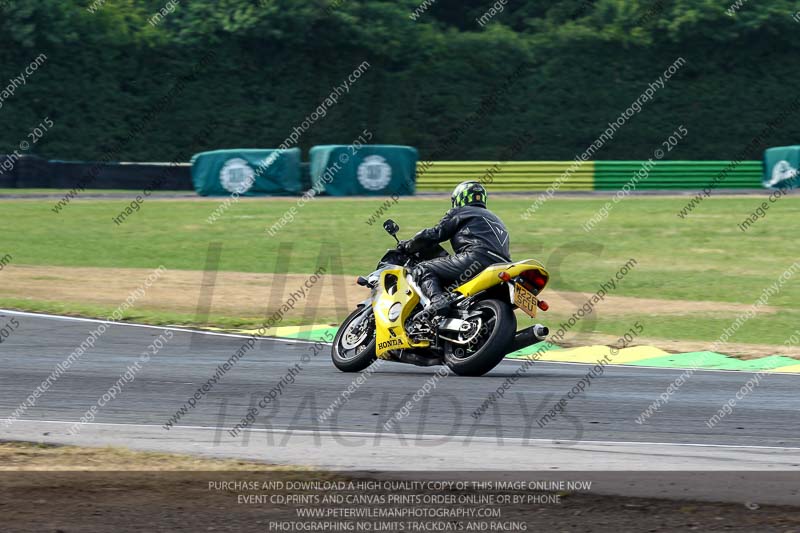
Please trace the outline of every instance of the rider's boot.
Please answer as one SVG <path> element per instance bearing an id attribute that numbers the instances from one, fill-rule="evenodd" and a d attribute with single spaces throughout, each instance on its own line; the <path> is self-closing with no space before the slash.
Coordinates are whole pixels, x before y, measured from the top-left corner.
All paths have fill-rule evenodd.
<path id="1" fill-rule="evenodd" d="M 436 316 L 444 316 L 452 304 L 455 298 L 453 294 L 444 291 L 438 278 L 432 276 L 428 276 L 421 280 L 420 287 L 422 291 L 430 301 L 419 314 L 417 320 L 421 323 L 425 324 L 432 327 Z"/>
<path id="2" fill-rule="evenodd" d="M 433 296 L 431 300 L 423 311 L 431 317 L 444 315 L 448 311 L 455 299 L 455 296 L 451 294 L 442 292 L 443 293 Z"/>

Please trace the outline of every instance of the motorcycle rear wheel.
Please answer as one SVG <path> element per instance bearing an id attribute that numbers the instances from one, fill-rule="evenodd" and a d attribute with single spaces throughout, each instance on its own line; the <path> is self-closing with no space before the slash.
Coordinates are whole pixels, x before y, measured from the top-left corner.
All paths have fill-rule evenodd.
<path id="1" fill-rule="evenodd" d="M 516 318 L 510 304 L 492 298 L 478 302 L 470 311 L 481 311 L 481 329 L 475 341 L 467 345 L 448 342 L 445 347 L 445 364 L 456 374 L 462 376 L 480 376 L 488 372 L 500 363 L 507 353 L 516 333 Z M 476 344 L 474 351 L 469 349 Z"/>

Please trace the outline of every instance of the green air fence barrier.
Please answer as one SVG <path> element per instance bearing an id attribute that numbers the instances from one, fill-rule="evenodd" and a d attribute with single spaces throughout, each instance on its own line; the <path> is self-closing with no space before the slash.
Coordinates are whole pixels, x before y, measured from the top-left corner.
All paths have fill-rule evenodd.
<path id="1" fill-rule="evenodd" d="M 198 153 L 193 156 L 191 172 L 194 187 L 197 193 L 204 196 L 237 194 L 245 196 L 270 195 L 296 195 L 301 193 L 301 171 L 300 164 L 301 152 L 298 147 L 285 150 L 271 149 L 238 149 L 220 150 Z"/>
<path id="2" fill-rule="evenodd" d="M 742 161 L 738 163 L 726 161 L 595 161 L 595 190 L 619 190 L 631 181 L 630 190 L 657 189 L 675 189 L 696 190 L 708 187 L 716 181 L 715 188 L 724 189 L 747 188 L 760 188 L 762 179 L 762 163 L 758 161 Z"/>
<path id="3" fill-rule="evenodd" d="M 372 195 L 376 196 L 399 195 L 413 195 L 415 191 L 416 165 L 419 154 L 414 147 L 387 145 L 363 145 L 359 147 L 342 145 L 324 145 L 314 147 L 310 150 L 312 186 L 317 190 L 335 196 Z"/>
<path id="4" fill-rule="evenodd" d="M 729 161 L 595 161 L 595 190 L 618 190 L 630 182 L 630 190 L 655 189 L 684 189 L 695 190 L 707 187 L 719 177 L 715 187 L 721 189 L 756 189 L 761 187 L 762 166 L 760 161 L 741 161 L 737 164 Z"/>
<path id="5" fill-rule="evenodd" d="M 764 153 L 764 167 L 763 186 L 767 188 L 783 188 L 787 187 L 794 188 L 800 185 L 800 176 L 798 176 L 798 169 L 800 169 L 800 146 L 796 146 L 776 147 L 767 149 Z"/>

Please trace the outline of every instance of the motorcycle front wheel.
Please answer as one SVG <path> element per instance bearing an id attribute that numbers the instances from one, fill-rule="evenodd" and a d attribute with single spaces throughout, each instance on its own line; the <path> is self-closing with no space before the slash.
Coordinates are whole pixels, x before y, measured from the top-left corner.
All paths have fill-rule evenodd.
<path id="1" fill-rule="evenodd" d="M 516 318 L 510 304 L 494 299 L 489 299 L 478 302 L 469 310 L 480 314 L 475 318 L 469 320 L 475 331 L 470 334 L 470 342 L 463 344 L 448 342 L 445 347 L 445 363 L 455 373 L 462 376 L 480 376 L 488 372 L 500 363 L 507 353 L 516 334 Z"/>
<path id="2" fill-rule="evenodd" d="M 375 321 L 372 306 L 364 306 L 357 309 L 347 317 L 340 327 L 334 339 L 331 353 L 334 366 L 344 372 L 359 372 L 371 365 L 376 359 Z"/>

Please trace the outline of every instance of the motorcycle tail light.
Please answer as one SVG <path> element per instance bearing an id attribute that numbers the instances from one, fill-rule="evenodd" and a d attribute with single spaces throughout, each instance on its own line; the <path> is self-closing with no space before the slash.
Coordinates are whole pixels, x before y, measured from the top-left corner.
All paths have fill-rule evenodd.
<path id="1" fill-rule="evenodd" d="M 529 270 L 522 273 L 521 276 L 529 282 L 536 288 L 541 290 L 545 286 L 547 282 L 547 278 L 540 273 L 539 271 L 535 270 Z"/>

